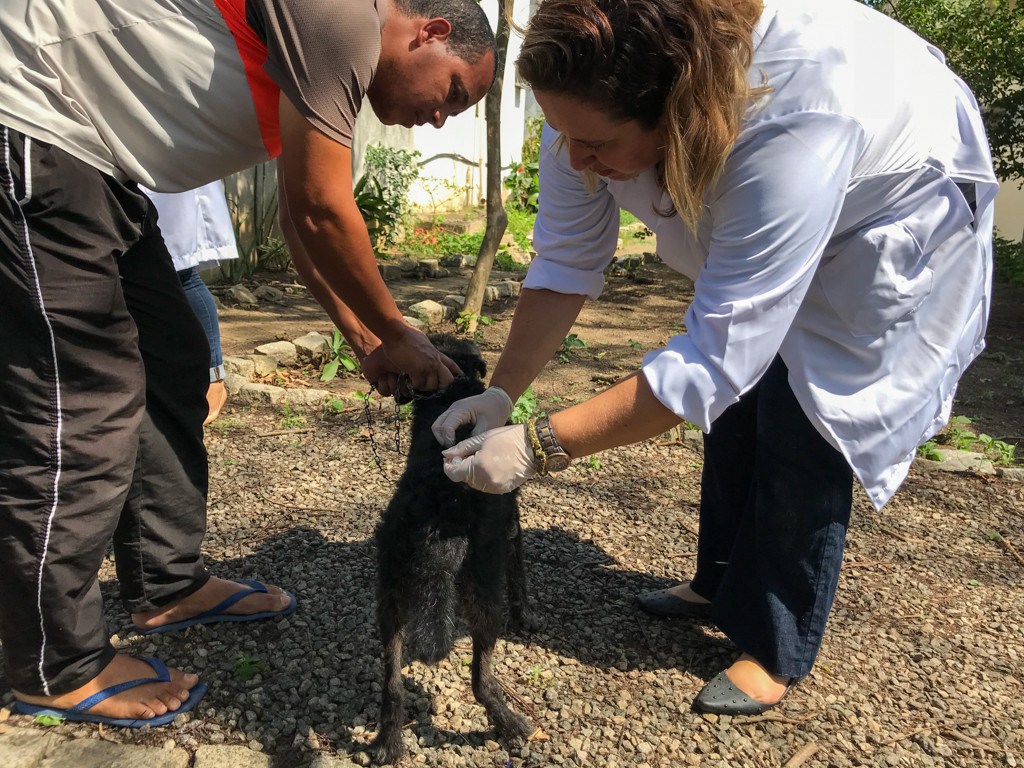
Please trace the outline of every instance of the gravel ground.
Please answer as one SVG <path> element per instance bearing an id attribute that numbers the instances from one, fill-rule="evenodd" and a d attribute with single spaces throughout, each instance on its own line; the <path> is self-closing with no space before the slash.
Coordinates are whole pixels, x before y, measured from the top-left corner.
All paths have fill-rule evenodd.
<path id="1" fill-rule="evenodd" d="M 468 637 L 434 669 L 415 663 L 405 670 L 409 726 L 404 766 L 786 766 L 1016 766 L 1024 762 L 1024 566 L 993 532 L 1024 553 L 1024 484 L 993 477 L 915 470 L 884 511 L 876 513 L 858 488 L 842 576 L 828 632 L 814 671 L 780 706 L 759 717 L 720 717 L 691 713 L 690 702 L 703 684 L 733 660 L 738 651 L 714 627 L 649 617 L 635 608 L 634 595 L 693 575 L 701 454 L 686 440 L 663 439 L 607 452 L 558 476 L 529 482 L 520 493 L 527 569 L 539 631 L 505 636 L 495 652 L 496 671 L 514 707 L 532 719 L 538 730 L 526 748 L 510 753 L 500 744 L 470 690 Z M 402 469 L 402 454 L 379 449 L 389 478 L 376 471 L 360 408 L 329 415 L 229 406 L 207 433 L 211 470 L 209 530 L 204 549 L 217 576 L 260 578 L 293 591 L 300 603 L 294 615 L 278 622 L 215 625 L 157 638 L 139 638 L 118 603 L 112 562 L 101 571 L 110 627 L 123 647 L 199 673 L 211 689 L 196 712 L 161 730 L 137 732 L 64 724 L 53 729 L 63 734 L 159 746 L 243 745 L 272 756 L 276 768 L 302 768 L 329 756 L 331 766 L 363 765 L 378 713 L 382 667 L 374 616 L 372 531 Z M 590 351 L 552 369 L 534 389 L 549 411 L 636 368 L 642 354 L 680 326 L 679 302 L 686 290 L 655 271 L 653 284 L 614 283 L 577 326 Z M 1022 410 L 1015 388 L 1002 390 L 1020 341 L 1012 326 L 1003 322 L 1009 353 L 987 362 L 971 408 L 990 404 L 1008 434 L 1017 434 Z M 492 365 L 500 349 L 510 309 L 488 326 L 485 353 Z M 222 313 L 226 342 L 248 350 L 250 332 L 232 337 L 240 310 Z M 288 339 L 311 329 L 308 303 L 294 306 Z M 393 430 L 386 411 L 375 416 L 379 439 Z M 0 705 L 12 703 L 5 681 L 0 678 Z M 10 725 L 30 726 L 31 719 L 12 715 Z"/>
<path id="2" fill-rule="evenodd" d="M 509 754 L 499 743 L 470 691 L 468 637 L 438 667 L 407 667 L 409 765 L 476 766 L 1014 766 L 1024 759 L 1022 575 L 1024 566 L 986 532 L 996 529 L 1012 542 L 1024 542 L 1024 485 L 995 478 L 915 472 L 891 504 L 876 514 L 862 493 L 857 494 L 843 575 L 826 640 L 814 672 L 776 709 L 757 717 L 698 716 L 689 710 L 692 698 L 737 652 L 713 627 L 652 619 L 634 607 L 633 595 L 690 576 L 696 540 L 700 453 L 689 445 L 664 439 L 601 454 L 599 468 L 588 464 L 526 485 L 520 496 L 533 604 L 543 623 L 537 633 L 507 636 L 498 646 L 495 669 L 514 705 L 539 727 L 527 748 Z M 111 563 L 103 572 L 112 629 L 121 628 L 123 645 L 199 673 L 211 687 L 195 718 L 154 733 L 107 732 L 108 738 L 162 745 L 245 744 L 273 755 L 278 767 L 306 766 L 319 754 L 337 754 L 364 766 L 363 748 L 375 730 L 382 668 L 374 619 L 372 530 L 393 486 L 372 467 L 372 450 L 353 412 L 284 432 L 278 412 L 230 408 L 209 436 L 212 490 L 206 551 L 217 575 L 266 579 L 294 591 L 300 602 L 295 615 L 279 622 L 210 626 L 156 639 L 137 637 L 117 604 Z M 401 471 L 401 454 L 381 452 L 391 479 Z M 89 731 L 85 726 L 61 725 L 64 732 Z"/>

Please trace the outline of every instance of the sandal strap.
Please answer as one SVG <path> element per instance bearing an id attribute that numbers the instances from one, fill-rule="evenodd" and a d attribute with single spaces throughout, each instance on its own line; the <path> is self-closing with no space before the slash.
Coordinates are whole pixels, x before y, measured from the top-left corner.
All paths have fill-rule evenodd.
<path id="1" fill-rule="evenodd" d="M 156 658 L 148 657 L 140 657 L 140 660 L 147 662 L 156 673 L 156 677 L 138 679 L 116 684 L 88 697 L 74 706 L 69 708 L 69 712 L 83 713 L 90 709 L 97 704 L 123 691 L 145 684 L 159 682 L 165 683 L 170 681 L 170 674 L 165 664 Z"/>
<path id="2" fill-rule="evenodd" d="M 222 613 L 228 608 L 248 596 L 258 593 L 268 593 L 267 587 L 259 581 L 248 579 L 235 579 L 236 583 L 243 584 L 249 587 L 249 589 L 237 592 L 227 598 L 212 608 L 192 618 L 196 620 L 218 615 Z"/>

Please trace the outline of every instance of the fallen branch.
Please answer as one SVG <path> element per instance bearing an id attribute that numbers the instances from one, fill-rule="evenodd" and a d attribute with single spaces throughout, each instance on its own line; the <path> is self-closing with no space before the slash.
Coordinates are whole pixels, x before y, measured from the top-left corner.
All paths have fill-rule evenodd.
<path id="1" fill-rule="evenodd" d="M 933 730 L 939 726 L 935 725 L 930 725 L 905 734 L 901 734 L 883 743 L 883 746 L 887 746 L 913 737 L 919 734 Z"/>
<path id="2" fill-rule="evenodd" d="M 258 437 L 264 437 L 286 435 L 300 434 L 314 432 L 316 428 L 314 427 L 309 427 L 307 428 L 274 430 L 261 433 L 256 433 Z"/>
<path id="3" fill-rule="evenodd" d="M 670 553 L 664 556 L 667 558 L 688 557 L 695 556 L 699 553 L 696 552 L 683 552 L 679 553 Z"/>
<path id="4" fill-rule="evenodd" d="M 999 537 L 1000 540 L 1005 547 L 1018 561 L 1020 563 L 1024 566 L 1024 559 L 1020 554 L 1013 546 L 1006 537 L 1000 534 Z"/>
<path id="5" fill-rule="evenodd" d="M 953 738 L 980 750 L 997 753 L 1002 753 L 1006 751 L 1002 749 L 989 746 L 969 737 L 954 729 L 946 729 L 942 731 Z"/>
<path id="6" fill-rule="evenodd" d="M 805 762 L 819 751 L 819 746 L 814 742 L 809 742 L 803 746 L 784 764 L 783 768 L 796 768 Z"/>

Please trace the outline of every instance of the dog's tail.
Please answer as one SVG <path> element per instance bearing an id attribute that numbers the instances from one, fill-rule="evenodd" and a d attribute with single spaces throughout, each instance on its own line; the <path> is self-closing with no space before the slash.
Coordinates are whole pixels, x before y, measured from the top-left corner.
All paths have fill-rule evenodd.
<path id="1" fill-rule="evenodd" d="M 430 665 L 436 664 L 450 653 L 457 637 L 456 617 L 457 595 L 457 577 L 466 553 L 467 541 L 462 537 L 441 537 L 433 532 L 428 538 L 413 571 L 417 583 L 412 588 L 417 593 L 407 635 L 407 649 L 410 657 Z"/>

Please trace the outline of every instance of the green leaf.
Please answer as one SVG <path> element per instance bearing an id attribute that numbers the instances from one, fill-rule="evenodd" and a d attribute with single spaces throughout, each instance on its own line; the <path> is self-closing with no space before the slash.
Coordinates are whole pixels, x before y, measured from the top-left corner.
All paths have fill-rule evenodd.
<path id="1" fill-rule="evenodd" d="M 966 583 L 971 586 L 981 586 L 981 582 L 979 580 L 975 579 L 971 579 Z"/>
<path id="2" fill-rule="evenodd" d="M 40 714 L 35 717 L 33 723 L 44 726 L 53 726 L 58 725 L 64 722 L 65 718 L 57 716 L 44 714 Z"/>
<path id="3" fill-rule="evenodd" d="M 339 364 L 339 359 L 335 359 L 325 364 L 321 375 L 320 380 L 324 382 L 328 382 L 332 380 L 336 377 Z"/>

